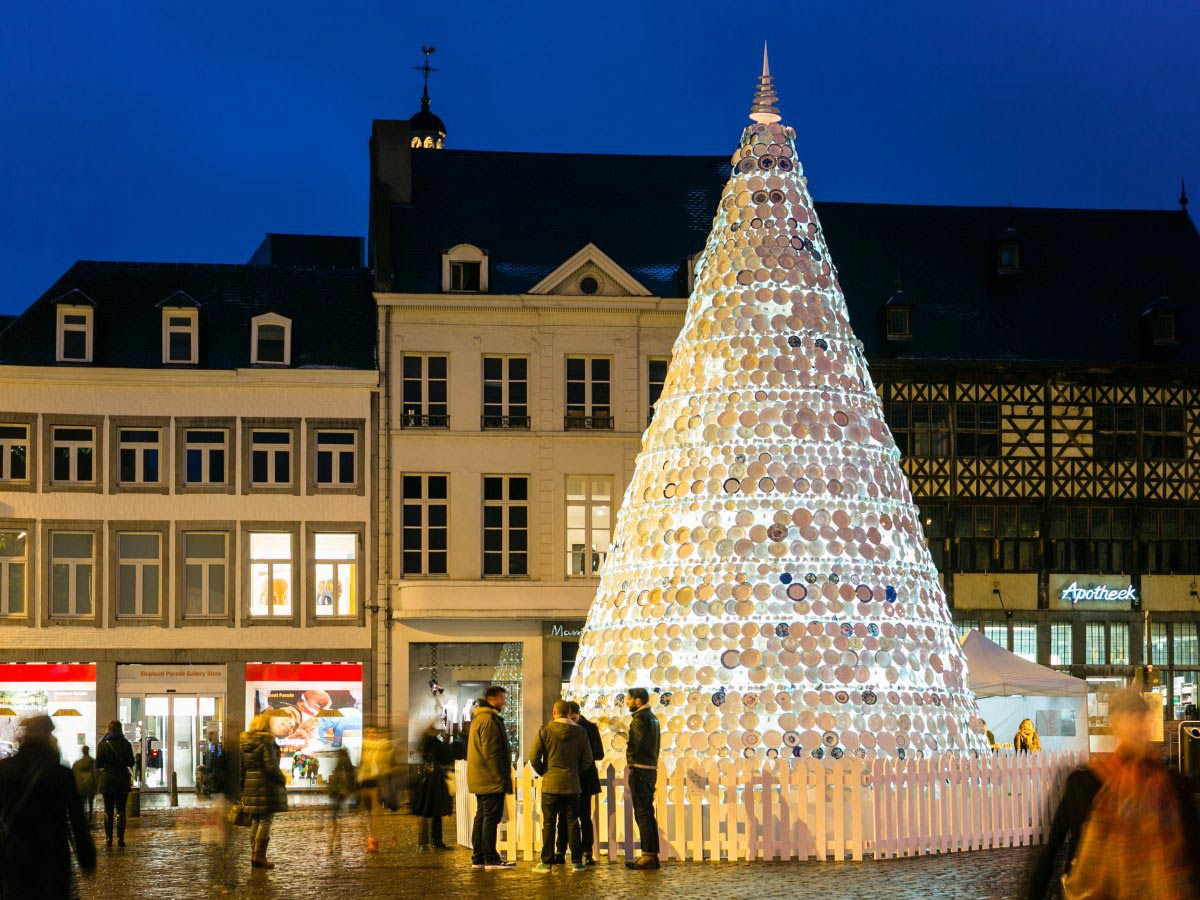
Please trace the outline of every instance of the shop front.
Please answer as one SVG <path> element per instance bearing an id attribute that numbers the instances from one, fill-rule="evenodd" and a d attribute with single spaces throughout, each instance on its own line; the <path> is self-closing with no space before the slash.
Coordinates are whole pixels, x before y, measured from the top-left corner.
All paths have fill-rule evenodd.
<path id="1" fill-rule="evenodd" d="M 54 720 L 56 737 L 65 763 L 70 764 L 80 758 L 83 746 L 88 746 L 94 755 L 96 736 L 96 666 L 92 663 L 0 663 L 0 759 L 16 753 L 21 721 L 33 715 L 49 715 Z"/>

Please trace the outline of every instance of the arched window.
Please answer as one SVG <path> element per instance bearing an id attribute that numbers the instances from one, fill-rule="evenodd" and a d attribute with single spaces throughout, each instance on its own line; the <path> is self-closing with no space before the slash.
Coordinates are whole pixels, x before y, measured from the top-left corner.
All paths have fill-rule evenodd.
<path id="1" fill-rule="evenodd" d="M 277 366 L 289 366 L 291 353 L 291 319 L 272 313 L 256 316 L 252 321 L 252 336 L 251 361 L 252 365 Z"/>

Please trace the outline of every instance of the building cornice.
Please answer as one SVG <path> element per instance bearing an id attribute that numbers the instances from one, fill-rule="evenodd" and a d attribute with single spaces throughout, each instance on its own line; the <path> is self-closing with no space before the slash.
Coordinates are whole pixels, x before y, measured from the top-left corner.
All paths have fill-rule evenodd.
<path id="1" fill-rule="evenodd" d="M 32 383 L 71 385 L 92 385 L 96 384 L 174 386 L 186 387 L 213 386 L 336 388 L 378 388 L 379 372 L 375 370 L 242 368 L 231 370 L 184 368 L 153 369 L 94 367 L 21 366 L 0 364 L 0 384 L 11 383 L 28 386 Z"/>
<path id="2" fill-rule="evenodd" d="M 499 310 L 526 310 L 538 312 L 573 312 L 602 313 L 641 312 L 680 315 L 686 311 L 688 298 L 638 297 L 603 296 L 595 300 L 579 295 L 557 295 L 553 296 L 525 294 L 510 295 L 414 294 L 375 292 L 376 303 L 381 307 L 448 312 L 495 312 Z"/>

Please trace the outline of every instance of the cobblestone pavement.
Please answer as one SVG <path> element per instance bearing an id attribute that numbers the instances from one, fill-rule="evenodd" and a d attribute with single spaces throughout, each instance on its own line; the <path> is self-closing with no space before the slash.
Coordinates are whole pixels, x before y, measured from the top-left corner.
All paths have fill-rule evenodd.
<path id="1" fill-rule="evenodd" d="M 416 819 L 399 813 L 386 815 L 382 853 L 365 854 L 365 818 L 354 813 L 343 817 L 340 840 L 330 845 L 328 812 L 313 798 L 300 798 L 289 812 L 276 817 L 269 857 L 279 866 L 274 871 L 250 870 L 247 829 L 236 829 L 231 868 L 238 882 L 233 896 L 250 900 L 306 900 L 310 898 L 479 898 L 498 900 L 547 897 L 620 898 L 666 897 L 677 900 L 696 898 L 819 898 L 823 900 L 930 900 L 942 898 L 1016 898 L 1037 847 L 887 861 L 850 863 L 665 863 L 659 872 L 629 872 L 619 863 L 604 862 L 580 875 L 558 868 L 550 875 L 535 875 L 524 861 L 510 872 L 471 870 L 469 851 L 416 853 Z M 181 797 L 181 808 L 144 808 L 141 818 L 130 820 L 127 849 L 104 850 L 100 811 L 95 816 L 100 858 L 96 874 L 80 881 L 82 900 L 149 897 L 159 900 L 186 900 L 220 897 L 220 853 L 200 841 L 205 808 Z M 448 837 L 452 820 L 446 819 Z"/>

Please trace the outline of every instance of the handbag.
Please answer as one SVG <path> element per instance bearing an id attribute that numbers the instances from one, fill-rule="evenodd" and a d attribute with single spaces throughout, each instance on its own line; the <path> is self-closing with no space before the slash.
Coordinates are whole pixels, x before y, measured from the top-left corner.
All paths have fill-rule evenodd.
<path id="1" fill-rule="evenodd" d="M 134 769 L 131 767 L 125 767 L 127 772 L 127 783 L 124 790 L 128 791 L 132 790 L 135 782 L 134 773 Z M 119 755 L 109 740 L 106 739 L 101 742 L 101 746 L 108 744 L 113 753 L 116 754 L 119 761 Z M 108 781 L 104 778 L 110 774 L 106 770 L 102 770 L 100 774 L 102 780 Z"/>
<path id="2" fill-rule="evenodd" d="M 244 806 L 241 802 L 232 804 L 227 814 L 227 821 L 229 825 L 239 827 L 248 827 L 251 823 L 251 816 Z"/>

